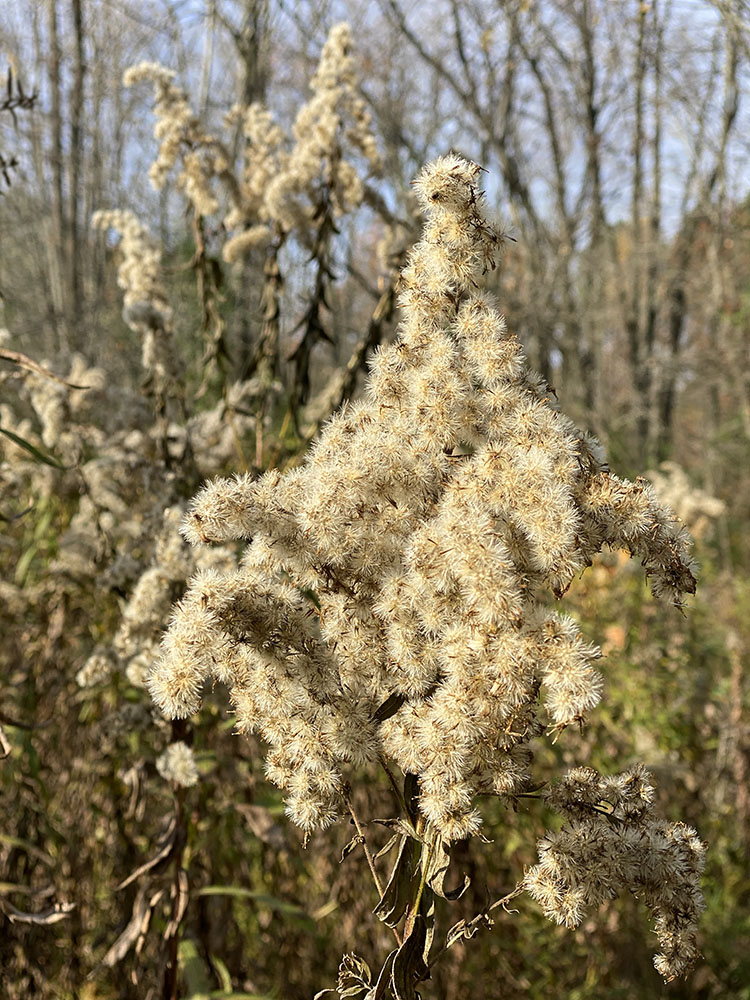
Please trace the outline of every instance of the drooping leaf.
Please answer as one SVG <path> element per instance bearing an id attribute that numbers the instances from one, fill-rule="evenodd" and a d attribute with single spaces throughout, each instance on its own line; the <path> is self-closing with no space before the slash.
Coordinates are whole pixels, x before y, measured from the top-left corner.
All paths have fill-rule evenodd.
<path id="1" fill-rule="evenodd" d="M 39 461 L 45 464 L 58 469 L 63 470 L 67 468 L 58 461 L 50 456 L 42 452 L 32 444 L 25 439 L 1 426 L 0 432 L 6 436 L 16 444 L 28 452 Z"/>
<path id="2" fill-rule="evenodd" d="M 421 843 L 404 835 L 401 840 L 398 855 L 388 883 L 381 898 L 373 911 L 379 919 L 391 927 L 395 927 L 404 915 L 415 895 L 416 885 L 421 877 L 420 865 Z"/>
<path id="3" fill-rule="evenodd" d="M 345 846 L 342 851 L 340 859 L 341 864 L 354 850 L 365 842 L 364 838 L 361 834 L 357 833 L 352 838 Z"/>
<path id="4" fill-rule="evenodd" d="M 468 875 L 463 875 L 463 882 L 454 889 L 448 891 L 444 887 L 444 879 L 450 864 L 450 854 L 445 842 L 440 834 L 436 834 L 429 866 L 427 870 L 426 880 L 432 890 L 441 897 L 450 901 L 454 901 L 461 897 L 472 882 Z"/>
<path id="5" fill-rule="evenodd" d="M 416 983 L 426 976 L 427 970 L 423 957 L 426 931 L 425 921 L 422 916 L 418 915 L 414 922 L 411 934 L 405 939 L 395 955 L 391 975 L 391 988 L 395 1000 L 417 1000 Z"/>
<path id="6" fill-rule="evenodd" d="M 388 841 L 374 856 L 374 861 L 388 854 L 396 845 L 399 841 L 399 836 L 395 833 Z"/>
<path id="7" fill-rule="evenodd" d="M 390 985 L 393 963 L 397 953 L 397 949 L 393 949 L 387 957 L 381 969 L 376 983 L 368 993 L 365 1000 L 383 1000 L 387 996 L 386 992 Z"/>

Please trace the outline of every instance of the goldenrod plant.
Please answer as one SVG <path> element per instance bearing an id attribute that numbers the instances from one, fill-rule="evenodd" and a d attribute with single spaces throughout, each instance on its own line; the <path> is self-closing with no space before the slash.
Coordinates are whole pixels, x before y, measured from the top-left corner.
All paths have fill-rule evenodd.
<path id="1" fill-rule="evenodd" d="M 535 746 L 584 720 L 603 695 L 599 648 L 584 639 L 575 621 L 552 607 L 603 548 L 623 549 L 642 562 L 655 596 L 677 603 L 695 590 L 688 534 L 643 478 L 631 483 L 610 473 L 600 445 L 561 414 L 549 386 L 529 366 L 491 296 L 479 289 L 484 272 L 495 267 L 505 239 L 485 217 L 478 165 L 451 153 L 424 167 L 414 185 L 426 217 L 423 235 L 402 270 L 398 298 L 403 314 L 395 342 L 374 355 L 365 399 L 336 412 L 298 468 L 212 481 L 195 497 L 182 526 L 190 543 L 247 543 L 238 569 L 199 571 L 175 608 L 147 686 L 159 708 L 173 720 L 198 713 L 204 686 L 214 680 L 227 685 L 240 733 L 258 733 L 268 745 L 265 773 L 284 791 L 288 815 L 308 835 L 351 813 L 380 897 L 374 912 L 393 930 L 397 944 L 375 977 L 360 958 L 345 956 L 337 988 L 341 997 L 411 997 L 447 947 L 490 921 L 489 911 L 457 924 L 438 945 L 435 896 L 454 898 L 442 885 L 454 843 L 482 833 L 481 798 L 493 795 L 512 808 L 522 797 L 542 795 L 564 822 L 539 840 L 539 864 L 518 875 L 518 886 L 497 905 L 528 889 L 549 918 L 572 927 L 595 905 L 627 888 L 650 906 L 661 947 L 654 964 L 667 981 L 685 972 L 695 958 L 704 846 L 692 828 L 654 816 L 651 776 L 640 764 L 612 776 L 577 767 L 541 792 L 533 773 Z M 386 771 L 401 811 L 392 824 L 398 857 L 384 886 L 352 802 L 352 788 L 378 767 Z"/>

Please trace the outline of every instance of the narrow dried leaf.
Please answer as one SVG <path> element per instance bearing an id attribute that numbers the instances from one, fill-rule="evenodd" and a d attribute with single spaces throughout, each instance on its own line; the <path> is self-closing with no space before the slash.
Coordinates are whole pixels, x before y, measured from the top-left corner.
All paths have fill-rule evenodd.
<path id="1" fill-rule="evenodd" d="M 401 816 L 396 818 L 376 819 L 372 821 L 389 829 L 397 831 L 397 835 L 406 836 L 420 842 L 424 842 L 422 837 L 418 834 L 414 826 L 408 820 L 404 820 Z"/>
<path id="2" fill-rule="evenodd" d="M 175 817 L 172 815 L 163 838 L 163 844 L 154 857 L 139 867 L 117 886 L 118 891 L 123 889 L 135 881 L 142 875 L 152 870 L 162 863 L 166 862 L 174 849 L 177 838 L 177 826 Z"/>
<path id="3" fill-rule="evenodd" d="M 339 864 L 341 863 L 359 846 L 365 842 L 364 837 L 360 834 L 355 834 L 349 842 L 345 846 L 342 851 Z"/>
<path id="4" fill-rule="evenodd" d="M 376 984 L 367 994 L 365 1000 L 383 1000 L 386 996 L 386 992 L 390 984 L 394 959 L 395 959 L 398 950 L 393 950 L 387 957 L 379 974 Z"/>
<path id="5" fill-rule="evenodd" d="M 395 847 L 399 840 L 398 834 L 394 834 L 388 841 L 374 856 L 374 861 L 386 855 Z"/>
<path id="6" fill-rule="evenodd" d="M 404 695 L 393 693 L 376 710 L 371 717 L 371 721 L 380 723 L 385 721 L 397 713 L 407 699 Z"/>
<path id="7" fill-rule="evenodd" d="M 419 914 L 414 922 L 412 932 L 398 950 L 394 958 L 391 976 L 391 988 L 395 1000 L 417 1000 L 416 983 L 422 979 L 427 972 L 427 967 L 424 962 L 423 957 L 426 929 L 424 919 Z"/>
<path id="8" fill-rule="evenodd" d="M 78 390 L 86 390 L 92 387 L 79 385 L 70 382 L 41 365 L 21 352 L 11 351 L 4 349 L 0 349 L 0 358 L 32 371 L 42 376 L 65 386 L 68 388 Z"/>
<path id="9" fill-rule="evenodd" d="M 149 923 L 152 907 L 162 894 L 147 901 L 147 886 L 141 886 L 138 891 L 134 901 L 130 920 L 125 928 L 104 956 L 101 964 L 111 968 L 123 959 L 133 945 L 137 942 L 140 935 L 144 933 Z"/>
<path id="10" fill-rule="evenodd" d="M 180 868 L 177 874 L 177 879 L 172 888 L 172 894 L 174 898 L 173 913 L 163 935 L 165 941 L 177 935 L 181 923 L 187 908 L 189 897 L 189 886 L 187 873 L 185 869 Z"/>
<path id="11" fill-rule="evenodd" d="M 422 845 L 408 836 L 403 836 L 398 855 L 388 883 L 379 902 L 373 911 L 379 919 L 391 927 L 395 927 L 407 911 L 416 890 L 416 884 L 420 879 L 420 857 Z"/>
<path id="12" fill-rule="evenodd" d="M 0 900 L 0 907 L 6 915 L 11 923 L 17 922 L 40 925 L 48 925 L 56 923 L 66 918 L 75 907 L 75 903 L 59 903 L 47 910 L 37 913 L 32 913 L 21 911 L 5 900 Z"/>
<path id="13" fill-rule="evenodd" d="M 464 939 L 470 939 L 476 934 L 479 929 L 479 924 L 471 926 L 467 923 L 466 919 L 462 919 L 452 926 L 446 935 L 445 948 L 449 948 L 458 941 Z"/>

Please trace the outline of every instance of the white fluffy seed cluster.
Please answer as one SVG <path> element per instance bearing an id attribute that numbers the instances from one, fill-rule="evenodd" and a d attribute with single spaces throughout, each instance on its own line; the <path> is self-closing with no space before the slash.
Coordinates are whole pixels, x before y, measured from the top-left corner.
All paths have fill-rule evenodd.
<path id="1" fill-rule="evenodd" d="M 341 23 L 333 27 L 323 48 L 317 69 L 311 81 L 312 98 L 298 111 L 293 128 L 293 145 L 287 149 L 284 135 L 267 110 L 256 103 L 247 109 L 233 108 L 228 120 L 241 120 L 246 141 L 244 169 L 238 197 L 224 224 L 228 230 L 237 230 L 224 247 L 223 256 L 229 262 L 239 259 L 253 247 L 270 240 L 274 230 L 284 234 L 296 229 L 303 236 L 316 225 L 323 199 L 329 202 L 335 218 L 359 208 L 364 196 L 363 180 L 352 157 L 359 157 L 367 170 L 376 171 L 380 163 L 369 115 L 358 91 L 349 24 Z"/>
<path id="2" fill-rule="evenodd" d="M 156 766 L 159 773 L 165 780 L 170 781 L 183 788 L 191 787 L 198 783 L 199 775 L 193 751 L 184 741 L 176 741 L 168 746 L 156 761 Z"/>
<path id="3" fill-rule="evenodd" d="M 79 687 L 86 688 L 95 687 L 108 681 L 114 669 L 114 663 L 106 650 L 98 650 L 91 654 L 76 675 L 76 681 Z"/>
<path id="4" fill-rule="evenodd" d="M 642 479 L 633 484 L 611 475 L 601 466 L 598 447 L 555 410 L 545 384 L 528 366 L 490 296 L 476 290 L 482 275 L 493 263 L 503 241 L 483 216 L 478 166 L 452 154 L 425 167 L 414 184 L 428 220 L 402 274 L 399 298 L 404 313 L 396 343 L 380 350 L 373 360 L 366 399 L 334 415 L 301 468 L 212 482 L 196 497 L 182 529 L 192 544 L 245 539 L 249 545 L 239 569 L 232 574 L 200 573 L 176 608 L 148 687 L 161 710 L 171 717 L 189 716 L 199 708 L 202 689 L 214 677 L 229 686 L 240 731 L 258 731 L 269 744 L 267 775 L 285 791 L 289 814 L 305 830 L 325 826 L 339 815 L 343 769 L 387 758 L 419 778 L 421 812 L 447 839 L 464 838 L 479 829 L 478 793 L 512 797 L 529 785 L 530 740 L 545 728 L 538 714 L 541 692 L 552 731 L 579 720 L 601 698 L 601 679 L 593 664 L 600 652 L 582 638 L 574 621 L 548 609 L 549 592 L 559 596 L 602 546 L 625 547 L 643 561 L 655 591 L 676 598 L 695 587 L 687 562 L 687 538 Z"/>
<path id="5" fill-rule="evenodd" d="M 364 157 L 371 169 L 377 169 L 380 163 L 368 112 L 358 94 L 354 60 L 351 53 L 351 38 L 348 24 L 341 23 L 333 27 L 323 48 L 318 67 L 311 81 L 312 97 L 299 111 L 293 128 L 295 144 L 285 163 L 286 168 L 273 180 L 266 193 L 266 201 L 270 215 L 286 229 L 292 229 L 302 221 L 309 224 L 316 209 L 314 194 L 321 183 L 326 188 L 335 214 L 341 215 L 361 205 L 363 194 L 362 182 L 354 164 L 343 155 L 346 148 Z"/>
<path id="6" fill-rule="evenodd" d="M 205 133 L 200 121 L 190 107 L 185 92 L 174 84 L 175 73 L 157 63 L 143 62 L 127 69 L 123 78 L 124 85 L 129 87 L 144 81 L 150 82 L 154 88 L 156 122 L 154 134 L 159 143 L 157 158 L 150 167 L 149 174 L 153 185 L 157 190 L 162 188 L 167 178 L 180 159 L 182 165 L 176 181 L 200 215 L 211 215 L 219 209 L 219 203 L 212 189 L 212 178 L 229 169 L 226 154 L 213 137 Z"/>
<path id="7" fill-rule="evenodd" d="M 697 921 L 704 907 L 700 886 L 706 848 L 692 828 L 682 823 L 669 823 L 652 815 L 654 791 L 649 774 L 641 764 L 621 774 L 605 778 L 590 768 L 575 768 L 546 796 L 552 805 L 566 816 L 566 823 L 559 832 L 551 832 L 538 844 L 540 862 L 526 873 L 524 886 L 541 905 L 546 916 L 568 927 L 577 927 L 587 912 L 626 889 L 644 901 L 654 916 L 655 929 L 662 951 L 653 958 L 657 971 L 668 981 L 686 972 L 698 956 L 696 940 Z"/>
<path id="8" fill-rule="evenodd" d="M 670 507 L 689 530 L 692 537 L 697 538 L 705 534 L 711 523 L 722 516 L 726 509 L 725 503 L 720 499 L 701 489 L 691 482 L 685 470 L 674 461 L 665 461 L 657 469 L 648 473 L 649 478 L 660 499 Z"/>
<path id="9" fill-rule="evenodd" d="M 267 109 L 259 104 L 233 107 L 225 119 L 228 126 L 240 122 L 245 142 L 242 169 L 237 172 L 221 139 L 207 133 L 191 108 L 185 92 L 175 84 L 175 73 L 156 63 L 144 62 L 129 68 L 123 77 L 126 87 L 148 80 L 154 88 L 156 123 L 154 133 L 159 143 L 157 158 L 149 169 L 152 183 L 159 190 L 178 164 L 177 182 L 201 217 L 212 215 L 221 207 L 213 186 L 217 179 L 228 195 L 230 206 L 223 225 L 229 235 L 222 252 L 227 263 L 239 260 L 253 248 L 269 242 L 276 235 L 299 229 L 303 238 L 316 223 L 324 197 L 330 204 L 335 217 L 352 211 L 362 203 L 364 192 L 362 177 L 353 159 L 359 158 L 368 170 L 377 170 L 380 161 L 365 104 L 359 96 L 349 26 L 343 22 L 332 29 L 322 51 L 320 61 L 311 82 L 312 98 L 298 111 L 293 128 L 293 139 L 290 143 Z"/>
<path id="10" fill-rule="evenodd" d="M 92 223 L 93 227 L 104 231 L 111 230 L 120 235 L 117 281 L 123 292 L 123 319 L 141 337 L 143 370 L 155 381 L 157 390 L 176 378 L 175 355 L 172 343 L 173 313 L 162 281 L 161 260 L 161 249 L 148 230 L 133 213 L 127 210 L 102 210 L 93 214 Z"/>
<path id="11" fill-rule="evenodd" d="M 145 687 L 148 674 L 159 654 L 159 642 L 165 620 L 174 601 L 184 589 L 186 581 L 198 570 L 209 569 L 215 572 L 229 572 L 236 566 L 236 560 L 229 548 L 192 549 L 183 542 L 178 531 L 184 510 L 174 504 L 163 512 L 150 563 L 142 570 L 129 598 L 123 607 L 119 625 L 113 641 L 113 650 L 129 682 L 137 687 Z"/>

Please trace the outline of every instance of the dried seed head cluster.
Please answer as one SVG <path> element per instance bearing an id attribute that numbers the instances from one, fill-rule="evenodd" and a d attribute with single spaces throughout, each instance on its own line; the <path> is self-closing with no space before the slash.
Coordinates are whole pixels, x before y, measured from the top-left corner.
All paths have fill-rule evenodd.
<path id="1" fill-rule="evenodd" d="M 547 609 L 548 592 L 559 596 L 602 546 L 624 547 L 643 560 L 655 591 L 676 599 L 695 588 L 687 562 L 687 538 L 644 481 L 624 482 L 602 468 L 597 447 L 554 409 L 541 378 L 531 371 L 490 297 L 475 288 L 503 244 L 482 213 L 478 165 L 447 155 L 423 169 L 415 185 L 427 215 L 424 234 L 403 271 L 400 299 L 404 314 L 396 343 L 376 353 L 365 400 L 334 415 L 303 466 L 287 473 L 214 481 L 197 496 L 185 522 L 185 536 L 193 543 L 246 539 L 250 545 L 234 574 L 200 573 L 176 608 L 148 687 L 159 706 L 170 717 L 188 716 L 198 709 L 204 683 L 213 677 L 228 685 L 241 731 L 258 731 L 269 744 L 267 775 L 285 791 L 290 816 L 307 830 L 331 823 L 339 812 L 343 768 L 388 758 L 420 778 L 419 808 L 447 839 L 467 837 L 481 825 L 474 801 L 479 792 L 511 797 L 529 784 L 530 740 L 544 728 L 537 715 L 541 691 L 553 730 L 579 720 L 601 697 L 596 648 L 584 641 L 573 621 Z"/>
<path id="2" fill-rule="evenodd" d="M 156 122 L 154 133 L 160 144 L 156 160 L 148 171 L 155 189 L 161 189 L 170 173 L 181 158 L 181 168 L 177 182 L 200 215 L 211 215 L 219 209 L 219 203 L 212 190 L 212 178 L 228 169 L 227 157 L 215 139 L 204 131 L 200 121 L 190 107 L 185 92 L 174 84 L 175 73 L 156 63 L 143 62 L 126 69 L 123 80 L 126 87 L 145 81 L 152 83 L 154 89 Z"/>
<path id="3" fill-rule="evenodd" d="M 123 319 L 142 338 L 142 363 L 144 370 L 154 382 L 157 392 L 163 392 L 177 376 L 175 353 L 172 343 L 173 315 L 162 280 L 161 267 L 161 249 L 146 228 L 132 212 L 125 210 L 96 211 L 92 219 L 93 227 L 106 231 L 111 229 L 120 235 L 120 258 L 117 278 L 119 287 L 123 290 Z"/>
<path id="4" fill-rule="evenodd" d="M 246 109 L 234 107 L 228 120 L 241 120 L 246 141 L 244 170 L 233 208 L 224 220 L 227 230 L 237 230 L 224 247 L 223 256 L 229 262 L 239 259 L 253 247 L 270 240 L 274 231 L 285 234 L 295 229 L 304 240 L 314 233 L 320 221 L 322 203 L 328 204 L 335 218 L 357 209 L 364 197 L 362 178 L 351 158 L 358 155 L 370 170 L 377 170 L 380 162 L 368 112 L 358 94 L 349 26 L 342 22 L 332 29 L 322 51 L 318 67 L 311 81 L 312 97 L 298 112 L 293 129 L 294 144 L 287 149 L 284 135 L 267 110 L 255 103 Z"/>
<path id="5" fill-rule="evenodd" d="M 191 549 L 179 538 L 178 527 L 184 511 L 175 505 L 164 510 L 150 563 L 142 571 L 123 610 L 119 626 L 113 641 L 113 652 L 128 680 L 136 687 L 144 687 L 147 674 L 158 654 L 159 640 L 164 621 L 174 600 L 184 589 L 186 580 L 200 570 L 228 572 L 235 568 L 236 562 L 232 552 L 225 547 L 206 549 Z"/>
<path id="6" fill-rule="evenodd" d="M 192 749 L 183 741 L 176 741 L 168 746 L 157 760 L 156 765 L 158 771 L 165 780 L 170 781 L 183 788 L 191 787 L 198 783 L 199 776 L 195 759 Z"/>
<path id="7" fill-rule="evenodd" d="M 352 157 L 359 157 L 370 170 L 379 167 L 379 158 L 364 101 L 359 97 L 349 26 L 343 22 L 332 29 L 322 51 L 320 61 L 311 82 L 312 98 L 297 112 L 291 146 L 270 112 L 259 104 L 233 107 L 226 118 L 227 126 L 240 122 L 246 142 L 242 170 L 236 172 L 227 149 L 220 139 L 207 133 L 189 104 L 186 94 L 174 82 L 175 73 L 158 64 L 145 62 L 127 69 L 124 80 L 127 87 L 146 80 L 153 84 L 155 95 L 155 136 L 159 142 L 157 158 L 149 170 L 154 187 L 161 188 L 172 170 L 180 163 L 177 182 L 201 217 L 214 214 L 221 208 L 213 186 L 217 178 L 226 191 L 231 206 L 223 221 L 229 237 L 222 252 L 228 263 L 240 259 L 254 247 L 268 242 L 276 232 L 287 233 L 295 229 L 308 239 L 315 230 L 323 198 L 328 203 L 334 216 L 342 215 L 360 206 L 364 192 L 362 180 Z"/>
<path id="8" fill-rule="evenodd" d="M 684 973 L 697 958 L 696 935 L 697 921 L 704 907 L 699 881 L 704 867 L 705 846 L 692 828 L 682 823 L 670 823 L 652 816 L 654 791 L 646 768 L 639 765 L 619 775 L 604 778 L 591 768 L 575 768 L 546 797 L 567 819 L 561 831 L 548 834 L 539 844 L 540 863 L 526 872 L 525 887 L 541 905 L 547 916 L 571 928 L 579 924 L 587 911 L 627 889 L 645 902 L 655 918 L 655 929 L 662 951 L 653 958 L 656 969 L 668 981 Z"/>
<path id="9" fill-rule="evenodd" d="M 691 482 L 685 470 L 675 462 L 667 461 L 660 464 L 659 469 L 646 473 L 662 501 L 668 505 L 685 525 L 694 539 L 705 534 L 711 524 L 725 512 L 726 506 L 722 500 L 701 489 Z"/>
<path id="10" fill-rule="evenodd" d="M 319 207 L 316 203 L 319 187 L 324 186 L 336 215 L 344 214 L 361 205 L 363 194 L 362 182 L 356 168 L 344 155 L 345 149 L 361 155 L 373 170 L 379 167 L 379 157 L 370 126 L 370 117 L 356 91 L 357 81 L 351 49 L 350 29 L 346 23 L 340 23 L 332 29 L 322 51 L 318 67 L 311 81 L 312 97 L 299 111 L 294 124 L 294 147 L 285 162 L 285 167 L 270 184 L 265 196 L 269 215 L 285 229 L 293 229 L 301 223 L 309 225 Z"/>

